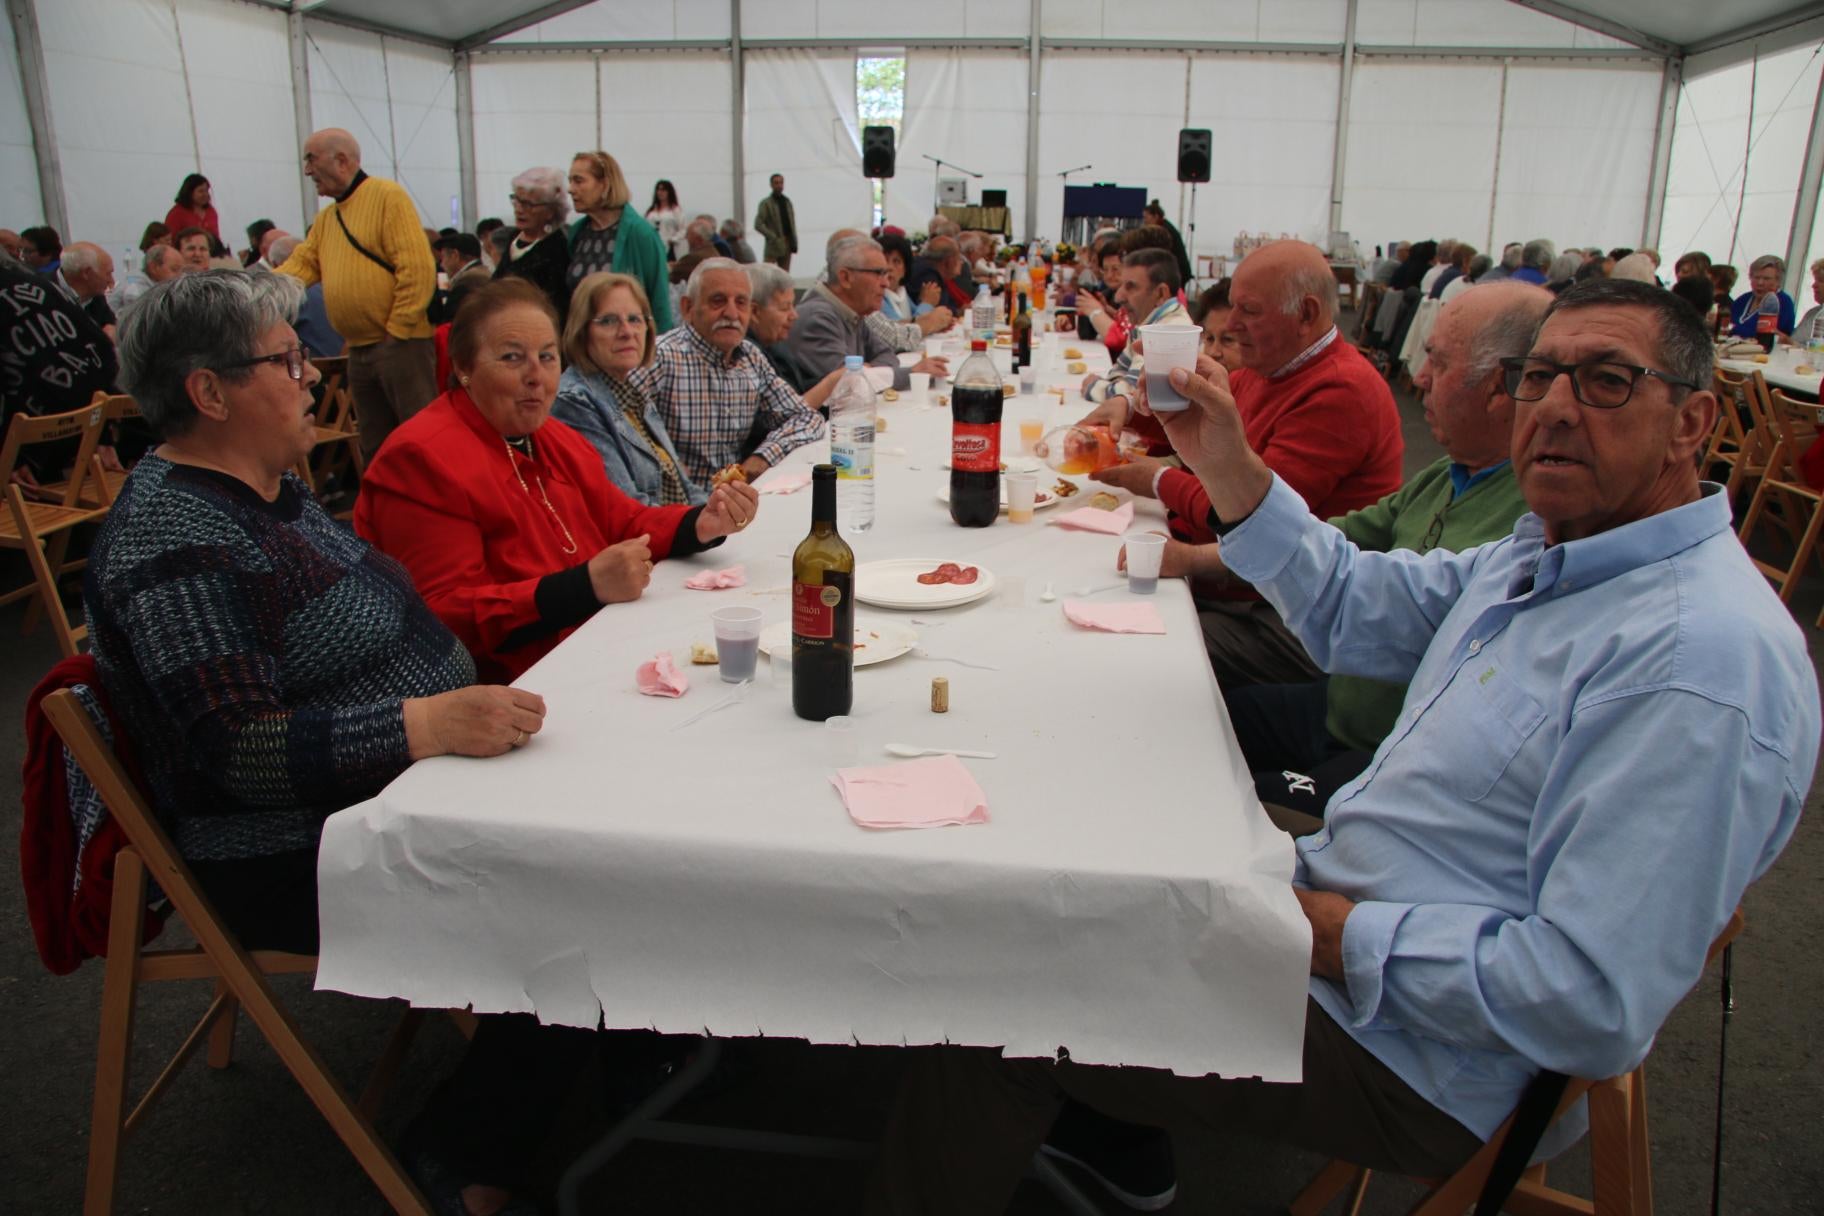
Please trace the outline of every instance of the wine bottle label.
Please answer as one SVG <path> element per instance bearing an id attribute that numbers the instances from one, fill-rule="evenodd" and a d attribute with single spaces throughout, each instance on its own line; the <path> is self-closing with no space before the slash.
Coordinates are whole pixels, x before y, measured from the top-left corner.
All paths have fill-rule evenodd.
<path id="1" fill-rule="evenodd" d="M 954 470 L 964 472 L 999 472 L 1001 443 L 1000 439 L 1001 423 L 975 423 L 958 421 L 953 423 L 952 466 Z"/>
<path id="2" fill-rule="evenodd" d="M 834 638 L 836 611 L 844 599 L 841 586 L 793 582 L 793 633 L 797 638 L 828 640 Z"/>

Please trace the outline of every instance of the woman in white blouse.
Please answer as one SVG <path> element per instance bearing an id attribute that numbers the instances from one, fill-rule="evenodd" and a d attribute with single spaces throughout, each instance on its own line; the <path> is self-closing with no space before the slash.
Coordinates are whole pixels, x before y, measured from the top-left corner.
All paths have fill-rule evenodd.
<path id="1" fill-rule="evenodd" d="M 670 259 L 674 260 L 688 252 L 685 236 L 687 220 L 682 211 L 675 188 L 669 180 L 661 179 L 655 185 L 651 205 L 644 216 L 655 227 L 667 247 Z"/>

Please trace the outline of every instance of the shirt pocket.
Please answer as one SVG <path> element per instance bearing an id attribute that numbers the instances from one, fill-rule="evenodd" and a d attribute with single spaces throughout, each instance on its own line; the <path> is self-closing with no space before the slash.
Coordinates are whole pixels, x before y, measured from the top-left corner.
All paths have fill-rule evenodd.
<path id="1" fill-rule="evenodd" d="M 1522 746 L 1544 720 L 1545 710 L 1500 663 L 1472 657 L 1461 665 L 1444 691 L 1436 698 L 1425 713 L 1435 728 L 1417 730 L 1409 741 L 1431 753 L 1430 767 L 1444 789 L 1469 802 L 1477 802 L 1486 797 L 1505 773 Z"/>

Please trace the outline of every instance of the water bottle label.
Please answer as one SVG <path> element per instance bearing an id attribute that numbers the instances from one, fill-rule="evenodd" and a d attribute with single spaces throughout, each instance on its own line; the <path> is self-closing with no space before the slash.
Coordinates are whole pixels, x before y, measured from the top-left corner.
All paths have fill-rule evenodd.
<path id="1" fill-rule="evenodd" d="M 958 421 L 953 423 L 952 466 L 954 470 L 964 472 L 999 472 L 1001 444 L 1001 423 L 975 423 Z"/>
<path id="2" fill-rule="evenodd" d="M 831 461 L 836 466 L 838 480 L 866 480 L 874 477 L 873 452 L 873 427 L 858 427 L 853 429 L 852 437 L 845 441 L 832 440 L 831 451 Z"/>

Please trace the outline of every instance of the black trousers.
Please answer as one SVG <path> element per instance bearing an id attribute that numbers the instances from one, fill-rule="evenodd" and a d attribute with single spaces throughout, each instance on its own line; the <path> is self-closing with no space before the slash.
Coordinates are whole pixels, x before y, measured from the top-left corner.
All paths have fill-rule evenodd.
<path id="1" fill-rule="evenodd" d="M 1263 804 L 1284 807 L 1321 820 L 1331 795 L 1366 769 L 1373 753 L 1350 749 L 1327 731 L 1327 680 L 1298 684 L 1262 684 L 1222 688 L 1232 724 Z"/>

